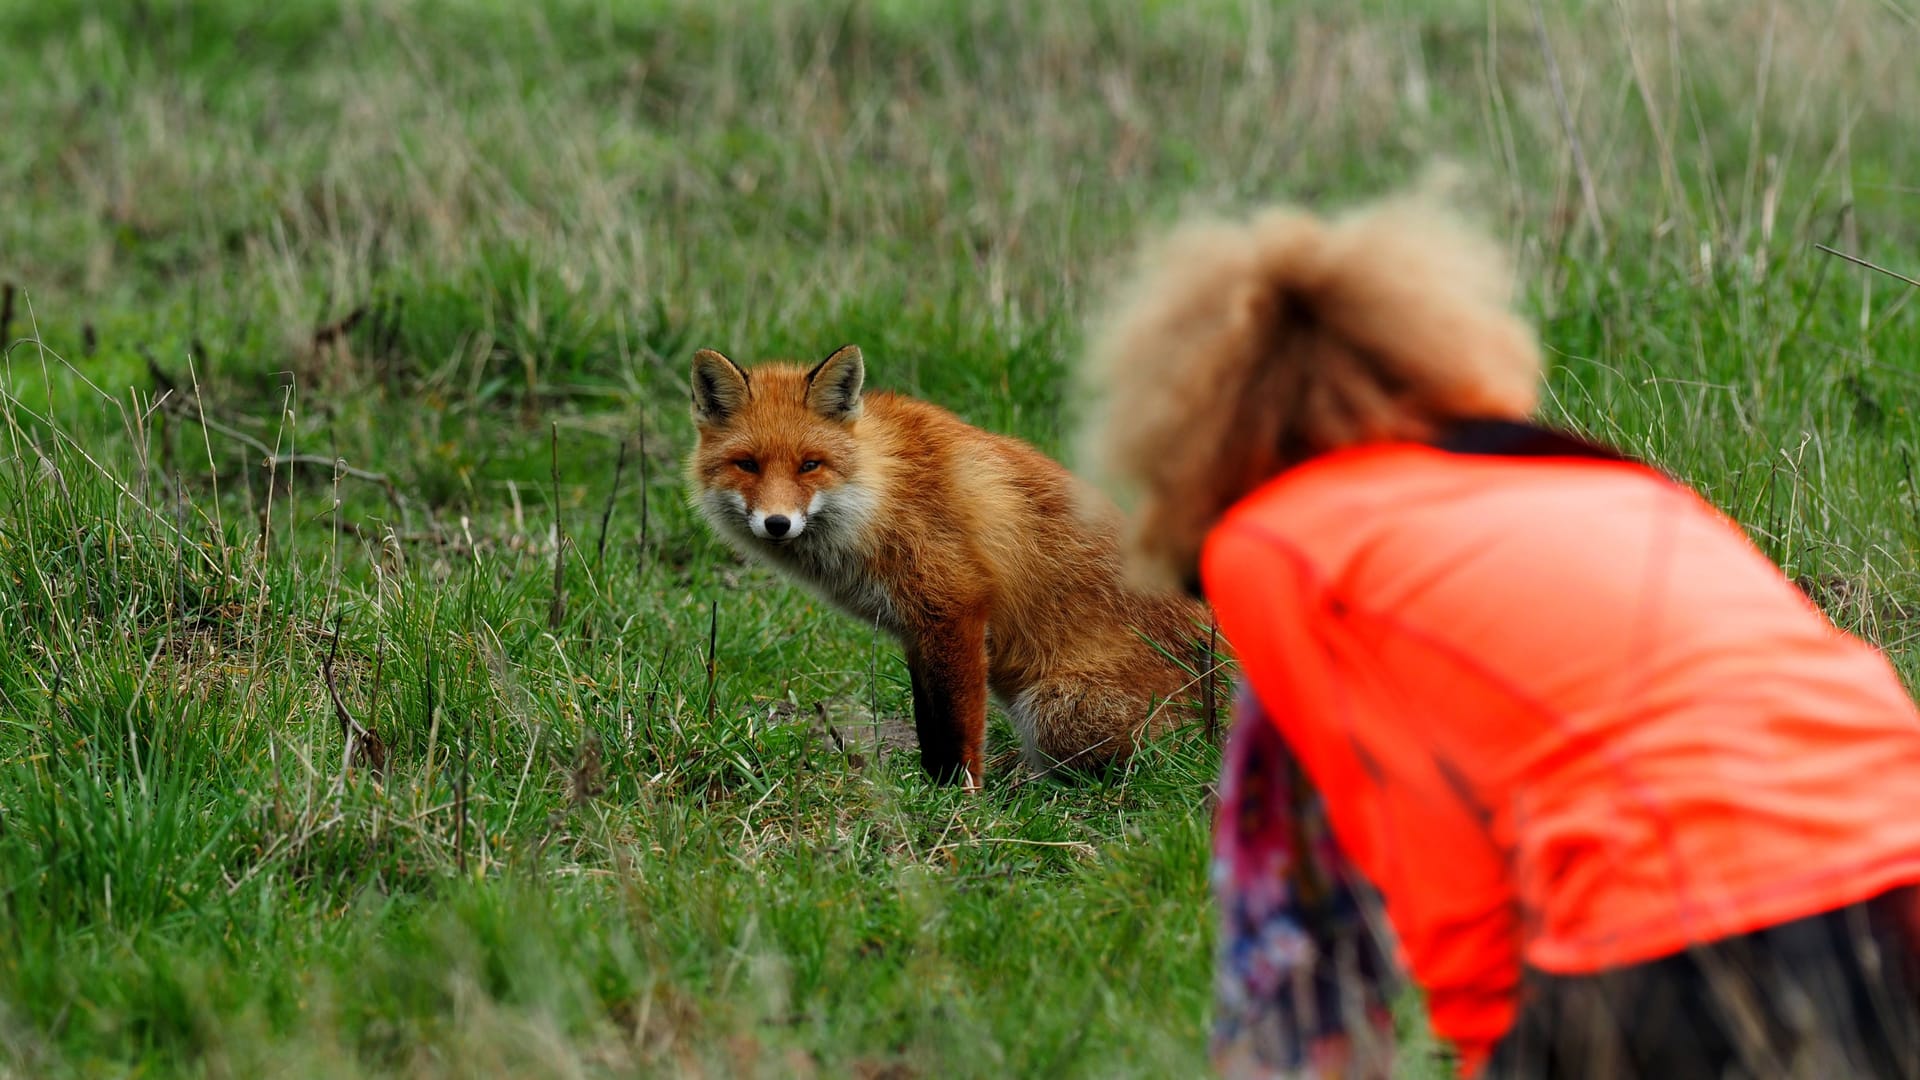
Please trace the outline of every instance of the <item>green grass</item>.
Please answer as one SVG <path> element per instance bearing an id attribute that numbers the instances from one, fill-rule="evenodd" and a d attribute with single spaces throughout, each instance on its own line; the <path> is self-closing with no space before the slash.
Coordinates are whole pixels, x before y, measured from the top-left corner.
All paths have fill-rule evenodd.
<path id="1" fill-rule="evenodd" d="M 1159 744 L 1123 777 L 1075 786 L 1025 780 L 1000 722 L 983 797 L 930 788 L 889 741 L 909 709 L 898 649 L 729 555 L 683 507 L 676 462 L 689 445 L 684 364 L 700 344 L 746 359 L 862 344 L 871 378 L 1061 451 L 1067 372 L 1098 289 L 1142 233 L 1186 210 L 1298 197 L 1334 203 L 1375 195 L 1447 157 L 1471 170 L 1487 216 L 1513 240 L 1555 368 L 1549 416 L 1618 441 L 1696 484 L 1914 677 L 1920 588 L 1920 332 L 1908 287 L 1817 251 L 1819 243 L 1920 272 L 1919 29 L 1903 0 L 1761 5 L 1552 4 L 1545 21 L 1584 167 L 1577 166 L 1527 4 L 906 4 L 484 2 L 126 3 L 0 9 L 0 280 L 18 286 L 6 357 L 0 539 L 0 1071 L 28 1075 L 1190 1075 L 1202 1068 L 1211 936 L 1204 871 L 1213 749 L 1194 731 Z M 325 666 L 344 708 L 389 748 L 389 772 L 348 771 Z"/>

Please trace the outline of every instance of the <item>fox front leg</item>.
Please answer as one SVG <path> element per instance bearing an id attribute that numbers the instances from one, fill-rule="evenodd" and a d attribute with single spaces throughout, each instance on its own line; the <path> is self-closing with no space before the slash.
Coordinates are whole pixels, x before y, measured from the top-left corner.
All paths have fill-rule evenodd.
<path id="1" fill-rule="evenodd" d="M 982 780 L 987 701 L 987 665 L 984 615 L 970 614 L 938 622 L 907 651 L 915 721 L 923 768 L 937 783 L 962 783 L 970 789 L 979 789 Z"/>

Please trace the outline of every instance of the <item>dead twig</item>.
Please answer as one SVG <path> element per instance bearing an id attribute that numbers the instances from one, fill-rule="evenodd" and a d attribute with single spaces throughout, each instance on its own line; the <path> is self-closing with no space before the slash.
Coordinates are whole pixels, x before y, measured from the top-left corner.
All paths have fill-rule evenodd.
<path id="1" fill-rule="evenodd" d="M 567 798 L 571 806 L 579 808 L 607 791 L 601 741 L 598 732 L 588 731 L 577 749 L 574 762 L 564 770 L 567 783 Z"/>
<path id="2" fill-rule="evenodd" d="M 646 437 L 647 433 L 644 411 L 640 416 L 638 428 L 638 447 L 640 474 L 640 517 L 639 540 L 643 560 L 648 537 L 648 500 L 650 485 Z"/>
<path id="3" fill-rule="evenodd" d="M 710 603 L 710 618 L 709 645 L 706 661 L 706 716 L 709 723 L 713 722 L 716 706 L 716 689 L 718 668 L 717 661 L 717 600 Z"/>
<path id="4" fill-rule="evenodd" d="M 570 765 L 549 749 L 550 763 L 563 774 L 566 786 L 566 803 L 548 814 L 543 833 L 536 843 L 536 850 L 542 850 L 570 814 L 582 808 L 607 790 L 600 738 L 597 732 L 589 731 L 575 749 L 574 759 Z"/>
<path id="5" fill-rule="evenodd" d="M 856 750 L 850 749 L 837 728 L 828 717 L 824 702 L 816 701 L 813 706 L 816 719 L 822 726 L 832 742 L 836 752 L 845 757 L 851 767 L 857 770 L 864 768 L 866 762 L 864 756 Z M 877 735 L 874 744 L 875 752 L 879 753 L 879 742 Z"/>
<path id="6" fill-rule="evenodd" d="M 1563 85 L 1560 70 L 1552 48 L 1541 2 L 1534 0 L 1532 6 L 1536 36 L 1545 62 L 1550 85 L 1564 132 L 1568 140 L 1575 171 L 1581 190 L 1585 212 L 1603 258 L 1607 256 L 1608 246 L 1595 185 L 1585 157 Z"/>
<path id="7" fill-rule="evenodd" d="M 156 387 L 155 399 L 161 403 L 163 413 L 173 413 L 198 424 L 207 430 L 238 442 L 260 455 L 260 464 L 270 469 L 301 466 L 333 469 L 338 477 L 350 477 L 380 486 L 396 509 L 404 513 L 408 501 L 388 475 L 351 466 L 340 458 L 317 454 L 279 453 L 263 441 L 235 428 L 197 412 L 189 405 L 188 396 L 180 392 L 180 386 L 160 367 L 143 345 L 140 350 Z"/>
<path id="8" fill-rule="evenodd" d="M 1202 716 L 1205 735 L 1210 744 L 1219 745 L 1217 686 L 1219 665 L 1217 661 L 1218 637 L 1217 617 L 1209 621 L 1209 640 L 1204 660 L 1202 693 L 1203 697 Z"/>
<path id="9" fill-rule="evenodd" d="M 1857 256 L 1840 251 L 1825 244 L 1816 242 L 1814 246 L 1818 249 L 1847 261 L 1874 271 L 1914 287 L 1920 288 L 1920 280 L 1881 266 Z"/>
<path id="10" fill-rule="evenodd" d="M 352 310 L 349 314 L 334 322 L 317 327 L 312 336 L 312 344 L 315 349 L 322 348 L 343 338 L 355 328 L 369 313 L 368 307 L 363 304 Z"/>
<path id="11" fill-rule="evenodd" d="M 1097 854 L 1098 850 L 1091 842 L 1074 840 L 1058 841 L 1037 840 L 1015 837 L 971 837 L 966 840 L 951 843 L 941 842 L 929 850 L 928 855 L 948 851 L 985 846 L 991 844 L 1001 844 L 1045 848 L 1054 848 L 1068 850 L 1084 857 L 1090 857 Z"/>
<path id="12" fill-rule="evenodd" d="M 394 482 L 384 474 L 357 468 L 349 465 L 342 459 L 325 455 L 288 453 L 272 457 L 268 463 L 276 467 L 305 465 L 333 469 L 339 476 L 355 478 L 388 487 Z"/>
<path id="13" fill-rule="evenodd" d="M 472 729 L 471 710 L 464 712 L 460 740 L 459 768 L 455 778 L 456 848 L 457 869 L 463 878 L 467 875 L 468 794 Z"/>
<path id="14" fill-rule="evenodd" d="M 553 492 L 555 549 L 554 558 L 553 596 L 549 612 L 549 629 L 557 631 L 564 619 L 566 608 L 564 571 L 565 535 L 562 526 L 560 484 L 556 423 L 551 424 L 551 476 Z"/>
<path id="15" fill-rule="evenodd" d="M 322 665 L 322 673 L 345 744 L 345 758 L 348 768 L 367 767 L 377 775 L 385 775 L 389 757 L 388 747 L 378 733 L 352 717 L 338 691 L 334 665 L 337 656 L 341 634 L 340 620 L 337 615 L 328 653 Z"/>
<path id="16" fill-rule="evenodd" d="M 609 525 L 619 493 L 627 452 L 627 441 L 623 439 L 620 445 L 613 482 L 603 511 L 596 548 L 594 568 L 597 573 L 603 561 Z"/>

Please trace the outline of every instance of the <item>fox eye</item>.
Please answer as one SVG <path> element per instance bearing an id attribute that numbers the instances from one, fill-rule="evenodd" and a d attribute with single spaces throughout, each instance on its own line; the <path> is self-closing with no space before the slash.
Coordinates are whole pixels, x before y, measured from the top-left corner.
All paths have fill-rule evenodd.
<path id="1" fill-rule="evenodd" d="M 817 459 L 808 459 L 801 463 L 798 470 L 801 474 L 813 471 L 821 467 L 823 462 Z"/>
<path id="2" fill-rule="evenodd" d="M 741 458 L 735 460 L 733 463 L 736 467 L 745 472 L 751 474 L 757 474 L 759 471 L 759 465 L 753 458 Z"/>

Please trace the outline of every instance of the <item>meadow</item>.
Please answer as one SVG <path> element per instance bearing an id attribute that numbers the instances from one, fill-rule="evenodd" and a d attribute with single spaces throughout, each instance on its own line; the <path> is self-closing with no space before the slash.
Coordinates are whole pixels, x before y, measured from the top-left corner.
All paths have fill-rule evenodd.
<path id="1" fill-rule="evenodd" d="M 1124 774 L 1068 785 L 1026 775 L 996 715 L 983 795 L 929 786 L 912 752 L 906 674 L 897 646 L 728 553 L 686 509 L 678 464 L 691 443 L 686 364 L 700 345 L 746 360 L 863 347 L 871 385 L 906 390 L 1065 454 L 1075 413 L 1069 376 L 1100 292 L 1142 237 L 1185 213 L 1299 199 L 1330 207 L 1393 189 L 1442 159 L 1467 170 L 1480 213 L 1510 241 L 1554 368 L 1546 418 L 1638 452 L 1705 492 L 1834 614 L 1920 677 L 1920 318 L 1907 277 L 1920 277 L 1920 12 L 1910 0 L 1156 2 L 507 0 L 117 0 L 91 5 L 13 1 L 0 18 L 0 1076 L 1181 1076 L 1203 1070 L 1212 938 L 1204 864 L 1217 749 L 1196 729 L 1154 743 Z"/>

